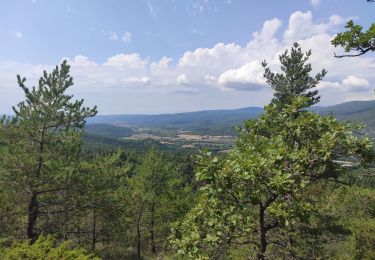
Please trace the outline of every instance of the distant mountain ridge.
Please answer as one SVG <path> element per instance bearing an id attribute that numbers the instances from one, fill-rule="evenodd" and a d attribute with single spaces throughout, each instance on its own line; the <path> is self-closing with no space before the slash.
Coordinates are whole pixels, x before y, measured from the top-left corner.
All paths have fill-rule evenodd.
<path id="1" fill-rule="evenodd" d="M 249 118 L 256 118 L 263 112 L 263 108 L 255 107 L 250 107 L 246 108 L 229 110 L 211 110 L 192 112 L 171 114 L 149 115 L 99 115 L 89 119 L 88 121 L 88 125 L 95 124 L 107 124 L 119 127 L 136 127 L 159 128 L 165 128 L 187 130 L 198 131 L 208 131 L 213 129 L 218 131 L 228 129 L 240 124 L 245 120 Z"/>
<path id="2" fill-rule="evenodd" d="M 158 127 L 165 128 L 191 130 L 220 129 L 226 128 L 228 129 L 234 126 L 242 124 L 244 120 L 257 117 L 263 112 L 263 108 L 257 107 L 248 107 L 246 108 L 223 110 L 211 110 L 192 112 L 171 114 L 149 115 L 99 115 L 88 120 L 88 125 L 99 124 L 113 125 L 119 127 L 148 127 L 153 128 Z M 323 107 L 319 106 L 312 107 L 311 110 L 323 115 L 331 114 L 335 116 L 340 120 L 350 120 L 356 122 L 362 122 L 370 126 L 375 126 L 375 100 L 369 101 L 356 101 L 348 102 L 332 106 Z M 106 129 L 105 125 L 100 128 Z"/>

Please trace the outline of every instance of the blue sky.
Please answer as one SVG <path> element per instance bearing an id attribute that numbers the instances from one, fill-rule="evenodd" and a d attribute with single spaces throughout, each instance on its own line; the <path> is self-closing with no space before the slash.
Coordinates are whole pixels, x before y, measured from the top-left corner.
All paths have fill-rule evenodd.
<path id="1" fill-rule="evenodd" d="M 374 70 L 375 66 L 374 55 L 348 60 L 340 60 L 332 58 L 334 50 L 329 41 L 351 18 L 366 26 L 375 21 L 375 4 L 369 4 L 364 0 L 268 0 L 264 1 L 236 0 L 162 0 L 156 1 L 76 0 L 66 1 L 44 0 L 2 0 L 0 4 L 0 113 L 9 113 L 11 106 L 22 100 L 22 94 L 16 84 L 15 76 L 18 72 L 27 77 L 30 85 L 34 84 L 44 69 L 48 70 L 65 58 L 69 60 L 76 85 L 71 90 L 78 98 L 84 98 L 88 104 L 97 104 L 101 114 L 122 113 L 165 113 L 250 106 L 264 106 L 273 94 L 263 81 L 260 62 L 266 58 L 276 71 L 278 67 L 277 55 L 290 46 L 292 42 L 299 41 L 304 49 L 313 51 L 312 63 L 316 71 L 324 67 L 328 69 L 329 74 L 321 85 L 322 106 L 353 100 L 373 99 L 372 92 L 375 81 Z M 357 69 L 350 69 L 353 63 L 358 64 Z"/>

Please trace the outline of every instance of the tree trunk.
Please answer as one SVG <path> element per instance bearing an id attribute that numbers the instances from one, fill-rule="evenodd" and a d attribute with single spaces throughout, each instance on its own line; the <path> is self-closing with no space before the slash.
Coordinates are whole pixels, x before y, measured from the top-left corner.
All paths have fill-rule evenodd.
<path id="1" fill-rule="evenodd" d="M 95 250 L 96 248 L 97 237 L 96 236 L 96 208 L 94 207 L 93 211 L 93 215 L 92 232 L 92 250 Z"/>
<path id="2" fill-rule="evenodd" d="M 31 243 L 33 243 L 37 240 L 38 236 L 38 234 L 35 229 L 36 229 L 36 224 L 39 213 L 39 207 L 37 197 L 37 193 L 35 192 L 33 192 L 31 198 L 28 208 L 28 217 L 27 234 L 27 238 L 31 240 Z"/>
<path id="3" fill-rule="evenodd" d="M 259 212 L 259 240 L 258 259 L 260 260 L 264 260 L 265 258 L 265 254 L 267 246 L 266 234 L 267 232 L 265 224 L 265 207 L 261 204 L 260 203 Z"/>
<path id="4" fill-rule="evenodd" d="M 137 220 L 137 258 L 140 259 L 141 259 L 141 240 L 140 223 L 141 213 L 139 213 Z"/>
<path id="5" fill-rule="evenodd" d="M 151 235 L 151 245 L 152 247 L 151 252 L 154 254 L 156 254 L 155 236 L 155 229 L 154 231 L 155 225 L 155 206 L 156 205 L 152 204 L 151 209 L 151 227 L 150 231 Z"/>
<path id="6" fill-rule="evenodd" d="M 31 243 L 34 243 L 37 239 L 39 234 L 35 231 L 38 217 L 39 213 L 38 194 L 35 190 L 32 193 L 31 199 L 29 203 L 28 210 L 28 217 L 27 234 L 27 238 L 30 239 Z M 39 143 L 39 155 L 36 167 L 36 171 L 35 176 L 38 181 L 39 181 L 41 172 L 42 171 L 43 159 L 42 155 L 44 150 L 44 130 L 42 130 L 41 135 L 41 139 Z"/>

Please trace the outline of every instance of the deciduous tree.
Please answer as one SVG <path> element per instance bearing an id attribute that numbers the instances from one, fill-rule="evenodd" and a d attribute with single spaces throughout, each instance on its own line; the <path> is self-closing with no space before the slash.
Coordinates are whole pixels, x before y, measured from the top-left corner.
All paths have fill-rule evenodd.
<path id="1" fill-rule="evenodd" d="M 305 90 L 315 87 L 325 72 L 314 78 L 309 77 L 311 66 L 305 65 L 306 59 L 298 46 L 295 44 L 289 57 L 287 52 L 280 57 L 283 72 L 288 75 L 272 74 L 267 67 L 265 75 L 272 86 L 278 86 L 275 90 L 275 97 L 270 105 L 265 107 L 265 113 L 258 119 L 245 121 L 245 126 L 241 129 L 235 146 L 226 157 L 205 153 L 201 157 L 197 178 L 203 185 L 201 189 L 201 201 L 187 216 L 184 221 L 176 224 L 171 242 L 178 254 L 193 257 L 211 257 L 230 252 L 230 246 L 248 247 L 240 257 L 264 259 L 268 256 L 277 256 L 275 252 L 285 251 L 288 257 L 296 257 L 294 236 L 301 224 L 308 225 L 315 208 L 314 200 L 309 200 L 307 191 L 314 183 L 322 181 L 337 181 L 345 169 L 335 161 L 342 157 L 358 158 L 360 162 L 372 160 L 372 147 L 370 141 L 366 138 L 359 139 L 352 134 L 350 126 L 339 122 L 331 116 L 323 117 L 305 109 L 310 105 L 316 103 L 317 92 L 313 91 L 305 96 Z"/>

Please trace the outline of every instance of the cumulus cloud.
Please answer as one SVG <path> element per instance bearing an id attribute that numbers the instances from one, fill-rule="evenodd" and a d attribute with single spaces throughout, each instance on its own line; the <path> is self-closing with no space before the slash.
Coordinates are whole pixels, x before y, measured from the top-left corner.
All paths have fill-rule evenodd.
<path id="1" fill-rule="evenodd" d="M 199 48 L 194 51 L 185 52 L 178 62 L 178 67 L 193 67 L 197 68 L 206 67 L 206 69 L 215 68 L 228 68 L 238 65 L 242 63 L 241 55 L 243 54 L 241 46 L 233 43 L 227 44 L 222 43 L 218 43 L 212 48 Z M 240 60 L 237 60 L 233 57 L 240 58 Z"/>
<path id="2" fill-rule="evenodd" d="M 344 79 L 340 82 L 321 81 L 317 89 L 322 90 L 334 90 L 334 89 L 351 93 L 360 92 L 367 92 L 372 89 L 370 83 L 367 79 L 349 75 Z M 358 95 L 353 95 L 356 96 Z"/>
<path id="3" fill-rule="evenodd" d="M 315 23 L 313 20 L 313 14 L 309 11 L 305 13 L 301 12 L 302 11 L 297 11 L 290 16 L 287 30 L 284 33 L 284 41 L 287 43 L 293 42 L 293 41 L 305 39 L 314 35 L 316 35 L 328 33 L 329 30 L 345 21 L 346 20 L 340 17 L 341 16 L 335 15 L 331 16 L 328 22 L 324 23 Z"/>
<path id="4" fill-rule="evenodd" d="M 172 62 L 172 59 L 167 57 L 164 57 L 160 59 L 159 62 L 153 62 L 150 64 L 150 68 L 151 74 L 158 74 L 167 73 L 169 70 L 170 63 Z"/>
<path id="5" fill-rule="evenodd" d="M 63 60 L 67 60 L 68 64 L 72 66 L 73 67 L 81 67 L 96 66 L 96 63 L 92 61 L 90 61 L 88 57 L 82 55 L 78 55 L 72 60 L 68 58 L 63 58 Z"/>
<path id="6" fill-rule="evenodd" d="M 286 49 L 290 49 L 292 42 L 298 41 L 305 51 L 312 49 L 311 61 L 314 74 L 324 68 L 328 69 L 328 76 L 317 86 L 321 93 L 324 104 L 329 104 L 342 102 L 359 93 L 364 95 L 371 96 L 371 89 L 375 82 L 375 58 L 367 57 L 359 57 L 351 59 L 337 59 L 333 57 L 333 52 L 340 53 L 340 49 L 336 50 L 330 43 L 336 30 L 340 29 L 345 18 L 334 15 L 324 21 L 316 21 L 311 12 L 304 12 L 298 11 L 291 14 L 283 31 L 281 19 L 275 18 L 265 21 L 262 27 L 256 32 L 248 32 L 251 37 L 247 43 L 243 45 L 235 43 L 218 43 L 209 48 L 198 48 L 184 53 L 175 61 L 168 57 L 163 57 L 159 60 L 152 60 L 137 53 L 121 53 L 108 58 L 104 63 L 98 63 L 83 55 L 79 55 L 67 60 L 72 66 L 72 72 L 78 91 L 89 93 L 95 92 L 106 93 L 117 93 L 118 89 L 131 92 L 144 91 L 151 93 L 211 93 L 218 93 L 224 90 L 232 90 L 234 100 L 249 93 L 256 98 L 248 100 L 248 104 L 261 100 L 265 103 L 270 96 L 271 91 L 265 84 L 261 62 L 265 59 L 274 71 L 280 71 L 278 56 Z M 9 86 L 14 85 L 14 77 L 8 76 L 20 73 L 35 81 L 43 70 L 53 68 L 53 65 L 40 65 L 13 63 L 4 64 L 0 63 L 0 81 L 3 87 L 1 91 L 11 91 Z M 119 34 L 112 32 L 108 36 L 114 40 L 124 40 Z M 3 95 L 1 103 L 8 99 Z M 127 40 L 132 41 L 130 32 Z"/>
<path id="7" fill-rule="evenodd" d="M 326 89 L 330 90 L 334 89 L 338 89 L 342 88 L 341 84 L 338 82 L 325 81 L 321 81 L 318 85 L 316 89 L 320 90 L 324 90 Z"/>
<path id="8" fill-rule="evenodd" d="M 228 70 L 221 74 L 218 80 L 219 84 L 225 87 L 237 89 L 244 90 L 252 91 L 261 89 L 265 85 L 265 81 L 263 75 L 263 69 L 259 61 L 253 61 L 246 64 L 237 69 Z"/>
<path id="9" fill-rule="evenodd" d="M 189 85 L 189 81 L 186 75 L 184 74 L 182 74 L 178 76 L 176 80 L 177 85 Z"/>
<path id="10" fill-rule="evenodd" d="M 354 76 L 350 75 L 342 81 L 342 85 L 346 86 L 347 87 L 351 90 L 355 92 L 357 92 L 368 91 L 370 88 L 370 84 L 368 80 L 363 78 L 361 78 Z"/>
<path id="11" fill-rule="evenodd" d="M 252 41 L 254 42 L 258 41 L 259 42 L 264 42 L 270 40 L 274 40 L 274 38 L 275 34 L 282 25 L 282 21 L 276 18 L 270 20 L 268 20 L 264 22 L 262 30 L 259 32 L 254 32 L 253 35 L 254 40 Z"/>
<path id="12" fill-rule="evenodd" d="M 103 64 L 106 66 L 128 69 L 146 69 L 146 65 L 149 63 L 147 59 L 142 59 L 138 53 L 134 53 L 130 54 L 119 54 L 111 57 Z"/>

